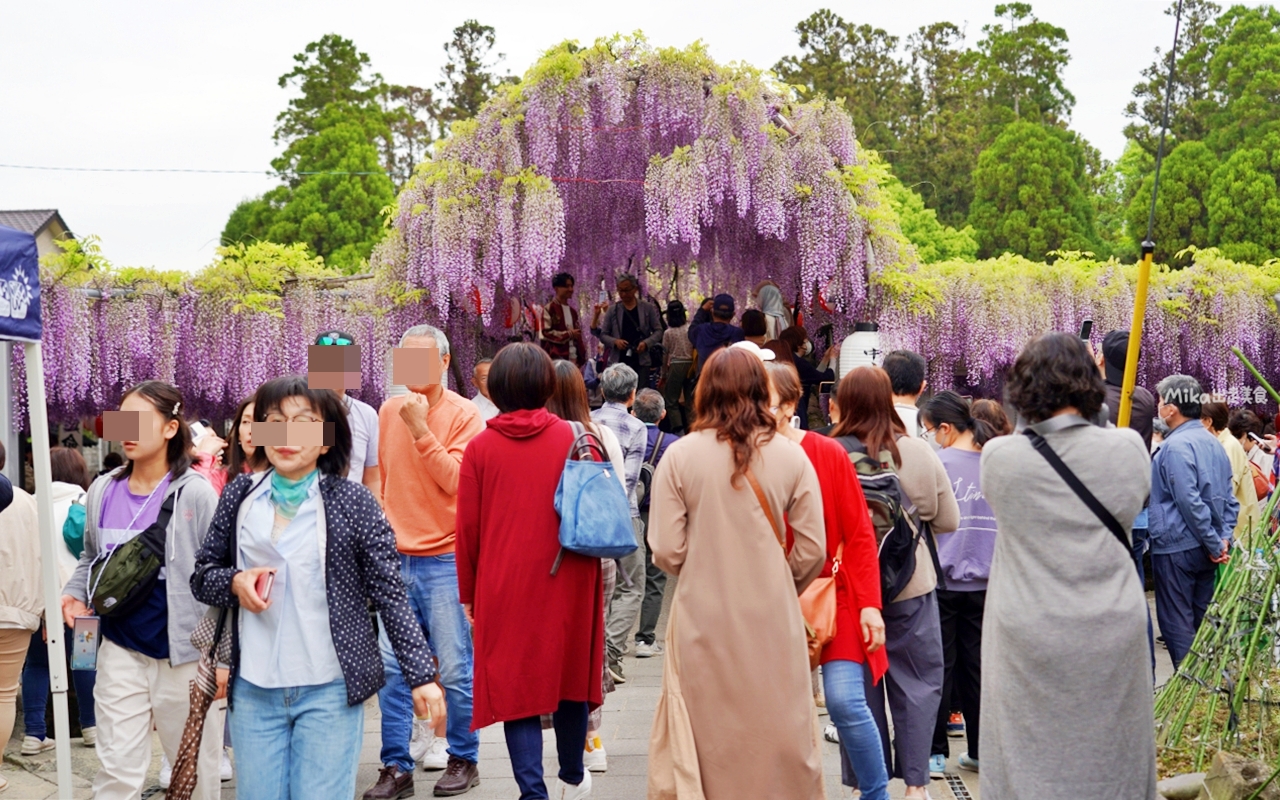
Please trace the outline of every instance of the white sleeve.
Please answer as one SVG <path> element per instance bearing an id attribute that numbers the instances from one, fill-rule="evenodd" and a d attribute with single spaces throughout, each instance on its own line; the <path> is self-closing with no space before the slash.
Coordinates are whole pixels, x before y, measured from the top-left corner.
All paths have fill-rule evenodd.
<path id="1" fill-rule="evenodd" d="M 593 424 L 599 433 L 614 469 L 615 474 L 625 491 L 626 487 L 625 466 L 624 456 L 618 438 L 610 428 L 601 424 Z"/>
<path id="2" fill-rule="evenodd" d="M 367 442 L 364 463 L 365 469 L 378 466 L 379 428 L 379 420 L 377 412 L 370 407 L 366 407 L 365 411 L 369 421 L 370 435 Z M 364 476 L 356 476 L 358 480 L 362 481 Z"/>

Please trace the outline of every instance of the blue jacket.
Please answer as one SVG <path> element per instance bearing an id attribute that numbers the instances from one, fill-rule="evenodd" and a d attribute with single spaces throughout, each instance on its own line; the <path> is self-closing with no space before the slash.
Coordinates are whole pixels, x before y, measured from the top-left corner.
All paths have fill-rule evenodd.
<path id="1" fill-rule="evenodd" d="M 1152 464 L 1152 485 L 1149 508 L 1149 527 L 1153 554 L 1171 554 L 1203 547 L 1211 556 L 1220 553 L 1224 542 L 1230 540 L 1240 507 L 1232 492 L 1232 471 L 1229 459 L 1221 443 L 1196 419 L 1184 423 L 1170 433 L 1157 453 Z"/>
<path id="2" fill-rule="evenodd" d="M 357 705 L 375 694 L 385 683 L 382 658 L 366 597 L 372 600 L 390 640 L 408 686 L 415 687 L 432 681 L 438 672 L 433 662 L 434 654 L 411 607 L 400 574 L 400 558 L 396 548 L 394 533 L 372 494 L 364 486 L 336 475 L 321 475 L 319 479 L 326 524 L 325 571 L 329 610 L 329 623 L 346 686 L 349 705 Z M 201 603 L 238 611 L 239 600 L 231 591 L 231 579 L 239 572 L 235 545 L 240 505 L 258 480 L 267 479 L 269 473 L 241 475 L 225 487 L 209 530 L 198 554 L 190 588 Z M 228 685 L 228 706 L 232 703 L 231 689 L 240 659 L 238 613 L 229 614 L 232 643 L 232 679 Z"/>

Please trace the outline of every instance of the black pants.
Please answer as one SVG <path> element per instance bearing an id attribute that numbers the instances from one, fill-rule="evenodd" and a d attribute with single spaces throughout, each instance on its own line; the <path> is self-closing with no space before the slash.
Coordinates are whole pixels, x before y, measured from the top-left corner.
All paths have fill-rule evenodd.
<path id="1" fill-rule="evenodd" d="M 645 564 L 645 588 L 639 620 L 639 628 L 636 634 L 636 642 L 652 645 L 655 641 L 656 626 L 660 615 L 667 578 L 666 573 L 653 564 L 652 551 L 646 535 L 645 540 L 646 559 Z M 649 511 L 641 511 L 647 533 Z"/>
<path id="2" fill-rule="evenodd" d="M 979 739 L 981 672 L 981 643 L 986 591 L 955 591 L 937 590 L 944 657 L 943 701 L 940 705 L 932 743 L 931 755 L 949 756 L 950 751 L 947 733 L 947 724 L 952 706 L 959 707 L 964 715 L 969 758 L 979 759 Z"/>
<path id="3" fill-rule="evenodd" d="M 1153 554 L 1152 561 L 1156 584 L 1155 594 L 1157 618 L 1175 670 L 1188 653 L 1214 593 L 1214 580 L 1217 567 L 1203 547 L 1197 546 L 1189 550 L 1167 554 Z"/>

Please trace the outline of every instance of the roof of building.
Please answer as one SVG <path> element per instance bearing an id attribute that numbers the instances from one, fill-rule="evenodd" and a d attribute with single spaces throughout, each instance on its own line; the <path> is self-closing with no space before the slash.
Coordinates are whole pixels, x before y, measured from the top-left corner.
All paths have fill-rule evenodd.
<path id="1" fill-rule="evenodd" d="M 70 230 L 56 209 L 45 209 L 41 210 L 0 210 L 0 225 L 37 235 L 55 221 L 70 235 Z"/>

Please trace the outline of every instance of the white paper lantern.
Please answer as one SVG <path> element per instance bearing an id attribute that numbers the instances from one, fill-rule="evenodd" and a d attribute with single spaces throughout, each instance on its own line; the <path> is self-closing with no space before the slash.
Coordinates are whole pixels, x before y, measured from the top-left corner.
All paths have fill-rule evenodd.
<path id="1" fill-rule="evenodd" d="M 860 322 L 855 324 L 854 332 L 842 341 L 837 371 L 837 381 L 857 366 L 877 366 L 883 356 L 877 324 L 873 322 Z"/>

